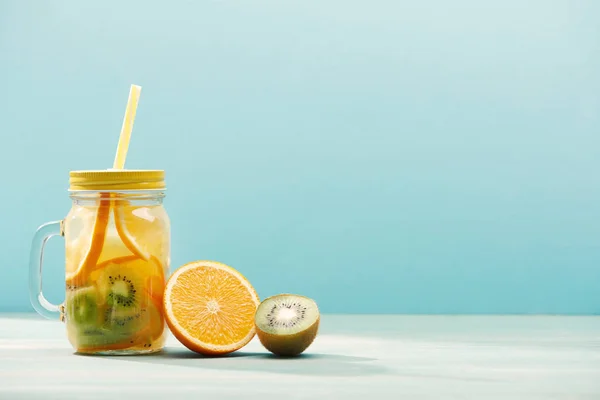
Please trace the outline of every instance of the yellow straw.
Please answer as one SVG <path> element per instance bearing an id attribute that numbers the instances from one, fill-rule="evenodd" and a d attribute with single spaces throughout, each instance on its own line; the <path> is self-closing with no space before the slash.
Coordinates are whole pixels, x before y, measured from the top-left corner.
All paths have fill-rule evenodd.
<path id="1" fill-rule="evenodd" d="M 113 165 L 113 169 L 123 169 L 124 167 L 134 121 L 141 90 L 141 87 L 137 85 L 131 85 L 128 102 L 122 126 L 116 154 Z"/>

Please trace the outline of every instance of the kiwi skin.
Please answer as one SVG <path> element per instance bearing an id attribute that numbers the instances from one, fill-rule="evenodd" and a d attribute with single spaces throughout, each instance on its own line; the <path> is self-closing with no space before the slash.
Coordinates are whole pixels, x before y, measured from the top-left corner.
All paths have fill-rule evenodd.
<path id="1" fill-rule="evenodd" d="M 307 329 L 296 334 L 282 335 L 271 334 L 261 330 L 255 320 L 256 334 L 263 346 L 269 351 L 277 356 L 288 357 L 292 357 L 297 356 L 304 352 L 312 343 L 316 337 L 318 332 L 320 321 L 320 313 L 315 322 Z M 285 295 L 289 295 L 297 297 L 306 298 L 305 296 L 291 294 L 287 294 L 273 296 L 262 301 L 265 301 L 271 298 Z"/>

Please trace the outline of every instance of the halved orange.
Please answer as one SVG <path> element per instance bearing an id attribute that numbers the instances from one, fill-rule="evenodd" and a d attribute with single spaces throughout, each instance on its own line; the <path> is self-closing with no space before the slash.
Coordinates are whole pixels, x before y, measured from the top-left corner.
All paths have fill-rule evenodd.
<path id="1" fill-rule="evenodd" d="M 191 262 L 180 267 L 167 281 L 164 296 L 164 310 L 167 323 L 174 336 L 184 345 L 191 350 L 206 355 L 222 355 L 238 350 L 247 344 L 255 335 L 254 315 L 260 302 L 256 291 L 247 279 L 235 269 L 219 262 L 202 260 Z"/>

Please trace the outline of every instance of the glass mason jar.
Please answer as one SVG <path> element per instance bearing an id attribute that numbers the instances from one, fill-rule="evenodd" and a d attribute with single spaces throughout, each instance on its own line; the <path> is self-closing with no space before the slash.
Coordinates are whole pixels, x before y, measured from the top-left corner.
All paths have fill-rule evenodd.
<path id="1" fill-rule="evenodd" d="M 75 351 L 82 353 L 117 354 L 138 354 L 155 352 L 163 349 L 166 333 L 162 304 L 162 297 L 170 266 L 170 221 L 162 203 L 165 189 L 164 170 L 107 170 L 103 171 L 71 171 L 69 193 L 73 205 L 64 220 L 46 223 L 37 230 L 33 240 L 30 258 L 30 300 L 36 311 L 44 317 L 64 321 L 68 338 Z M 44 247 L 50 237 L 58 235 L 65 237 L 65 299 L 62 305 L 53 305 L 42 294 L 42 268 Z"/>

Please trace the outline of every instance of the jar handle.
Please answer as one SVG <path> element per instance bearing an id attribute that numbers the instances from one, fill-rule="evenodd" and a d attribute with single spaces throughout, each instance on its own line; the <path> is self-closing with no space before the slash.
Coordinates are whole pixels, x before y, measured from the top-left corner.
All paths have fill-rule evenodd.
<path id="1" fill-rule="evenodd" d="M 44 250 L 46 244 L 49 239 L 54 236 L 64 236 L 63 225 L 63 220 L 45 223 L 38 228 L 33 238 L 30 254 L 29 269 L 29 289 L 30 301 L 36 311 L 42 316 L 48 319 L 58 319 L 63 320 L 63 305 L 56 305 L 49 302 L 44 296 L 42 290 L 42 274 Z"/>

